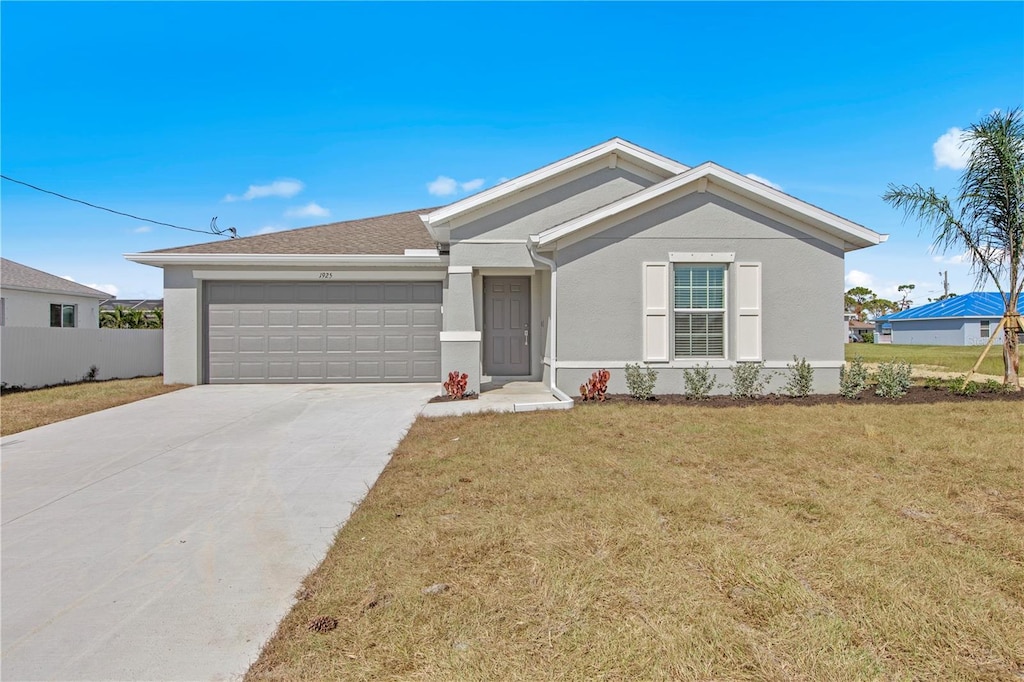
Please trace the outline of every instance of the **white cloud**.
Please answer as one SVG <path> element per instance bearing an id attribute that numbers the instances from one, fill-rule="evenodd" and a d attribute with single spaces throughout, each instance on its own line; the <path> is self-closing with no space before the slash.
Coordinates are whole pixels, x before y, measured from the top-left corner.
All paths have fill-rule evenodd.
<path id="1" fill-rule="evenodd" d="M 60 278 L 73 282 L 77 282 L 76 281 L 73 277 L 65 275 L 61 275 Z"/>
<path id="2" fill-rule="evenodd" d="M 933 256 L 933 262 L 946 265 L 962 265 L 970 263 L 969 255 L 967 252 L 955 255 L 947 257 L 942 255 Z"/>
<path id="3" fill-rule="evenodd" d="M 509 181 L 510 178 L 503 176 L 497 180 L 497 182 L 495 183 L 499 185 Z"/>
<path id="4" fill-rule="evenodd" d="M 464 182 L 459 184 L 464 192 L 471 192 L 476 190 L 483 186 L 485 179 L 479 178 Z"/>
<path id="5" fill-rule="evenodd" d="M 285 216 L 290 217 L 325 217 L 330 215 L 330 211 L 314 202 L 311 202 L 304 206 L 291 208 L 285 212 Z"/>
<path id="6" fill-rule="evenodd" d="M 872 288 L 873 284 L 873 276 L 867 273 L 855 269 L 846 274 L 845 281 L 847 288 L 860 287 Z"/>
<path id="7" fill-rule="evenodd" d="M 148 233 L 152 231 L 152 227 L 148 226 L 141 226 L 134 229 L 133 233 L 139 234 L 143 234 Z"/>
<path id="8" fill-rule="evenodd" d="M 782 192 L 782 187 L 778 184 L 771 181 L 767 179 L 752 173 L 748 173 L 746 177 L 766 185 Z"/>
<path id="9" fill-rule="evenodd" d="M 262 227 L 254 234 L 258 235 L 262 235 L 277 232 L 282 230 L 286 228 L 278 226 L 270 225 Z"/>
<path id="10" fill-rule="evenodd" d="M 292 179 L 280 179 L 264 185 L 250 185 L 248 189 L 244 194 L 240 196 L 229 194 L 225 196 L 224 201 L 229 202 L 244 200 L 251 200 L 260 198 L 273 197 L 290 198 L 301 192 L 305 186 L 301 181 Z"/>
<path id="11" fill-rule="evenodd" d="M 119 287 L 113 284 L 108 284 L 89 283 L 84 285 L 104 292 L 116 297 L 119 292 Z"/>
<path id="12" fill-rule="evenodd" d="M 441 175 L 437 177 L 434 181 L 427 183 L 428 192 L 432 195 L 437 196 L 448 196 L 454 194 L 458 191 L 458 185 L 457 181 L 449 177 Z"/>
<path id="13" fill-rule="evenodd" d="M 970 154 L 971 146 L 966 139 L 964 131 L 957 127 L 952 127 L 937 139 L 933 145 L 934 165 L 936 169 L 947 168 L 960 171 L 966 167 Z"/>

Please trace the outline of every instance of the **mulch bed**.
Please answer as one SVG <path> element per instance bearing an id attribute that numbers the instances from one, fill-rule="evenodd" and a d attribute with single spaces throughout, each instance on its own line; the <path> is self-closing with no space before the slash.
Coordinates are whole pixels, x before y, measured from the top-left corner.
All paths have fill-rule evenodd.
<path id="1" fill-rule="evenodd" d="M 684 405 L 704 407 L 746 407 L 756 405 L 800 405 L 809 406 L 831 404 L 855 405 L 860 404 L 884 404 L 888 405 L 945 403 L 995 401 L 1024 403 L 1024 392 L 979 392 L 971 396 L 952 394 L 947 389 L 913 385 L 905 396 L 894 400 L 880 397 L 874 394 L 874 389 L 869 387 L 857 400 L 846 399 L 838 395 L 813 395 L 803 398 L 793 398 L 783 395 L 773 394 L 755 398 L 736 398 L 729 396 L 713 396 L 703 400 L 698 400 L 679 394 L 658 395 L 644 403 L 654 405 Z M 641 403 L 627 394 L 607 394 L 605 403 L 618 404 L 638 404 Z M 585 403 L 577 396 L 575 402 L 582 405 L 595 404 L 592 400 Z"/>
<path id="2" fill-rule="evenodd" d="M 437 403 L 458 402 L 478 399 L 479 395 L 475 393 L 467 395 L 459 399 L 454 399 L 445 394 L 436 396 L 430 399 L 427 403 Z"/>

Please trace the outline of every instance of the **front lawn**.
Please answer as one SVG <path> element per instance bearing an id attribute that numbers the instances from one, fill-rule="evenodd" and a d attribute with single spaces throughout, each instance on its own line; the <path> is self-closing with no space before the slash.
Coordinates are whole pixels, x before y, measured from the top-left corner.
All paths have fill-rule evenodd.
<path id="1" fill-rule="evenodd" d="M 890 361 L 894 359 L 907 361 L 916 366 L 938 369 L 954 373 L 965 374 L 974 366 L 981 354 L 984 346 L 938 346 L 856 343 L 850 343 L 845 346 L 846 361 L 850 361 L 859 355 L 867 363 L 876 363 Z M 1003 377 L 1002 345 L 998 344 L 990 349 L 980 369 L 978 373 Z"/>
<path id="2" fill-rule="evenodd" d="M 1024 417 L 1017 401 L 925 405 L 755 405 L 739 408 L 616 404 L 579 406 L 572 411 L 418 420 L 378 482 L 344 528 L 321 566 L 308 577 L 294 607 L 247 675 L 249 680 L 376 679 L 528 680 L 547 679 L 834 679 L 1019 679 L 1024 673 L 1024 460 L 1019 449 Z M 325 632 L 308 627 L 322 615 Z"/>
<path id="3" fill-rule="evenodd" d="M 88 382 L 40 389 L 5 393 L 0 398 L 0 435 L 5 436 L 22 431 L 184 388 L 182 384 L 164 386 L 162 376 L 130 379 Z"/>

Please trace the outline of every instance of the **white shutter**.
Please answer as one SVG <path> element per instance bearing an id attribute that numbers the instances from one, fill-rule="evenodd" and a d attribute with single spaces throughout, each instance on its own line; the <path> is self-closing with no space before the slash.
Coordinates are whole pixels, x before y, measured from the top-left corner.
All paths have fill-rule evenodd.
<path id="1" fill-rule="evenodd" d="M 737 306 L 737 323 L 735 337 L 736 361 L 762 361 L 761 312 L 761 263 L 735 263 L 736 300 Z"/>
<path id="2" fill-rule="evenodd" d="M 670 301 L 670 281 L 671 267 L 669 263 L 643 263 L 643 300 L 644 310 L 643 361 L 666 362 L 670 359 L 669 353 L 670 317 L 671 310 Z"/>

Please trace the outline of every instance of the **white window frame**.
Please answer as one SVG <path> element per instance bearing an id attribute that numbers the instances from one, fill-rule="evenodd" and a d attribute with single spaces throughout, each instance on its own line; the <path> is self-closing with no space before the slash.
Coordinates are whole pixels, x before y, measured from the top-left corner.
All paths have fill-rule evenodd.
<path id="1" fill-rule="evenodd" d="M 708 361 L 721 361 L 728 360 L 730 356 L 729 337 L 729 279 L 731 275 L 730 260 L 726 261 L 710 260 L 720 254 L 684 254 L 694 259 L 677 259 L 681 254 L 672 253 L 670 286 L 671 316 L 670 338 L 671 362 L 680 364 Z M 677 266 L 692 267 L 722 268 L 723 274 L 723 308 L 675 308 L 675 274 Z M 722 313 L 722 355 L 680 356 L 676 352 L 676 323 L 678 313 L 689 314 Z M 705 256 L 706 259 L 697 260 L 699 256 Z M 734 254 L 721 254 L 721 256 L 730 256 Z"/>

